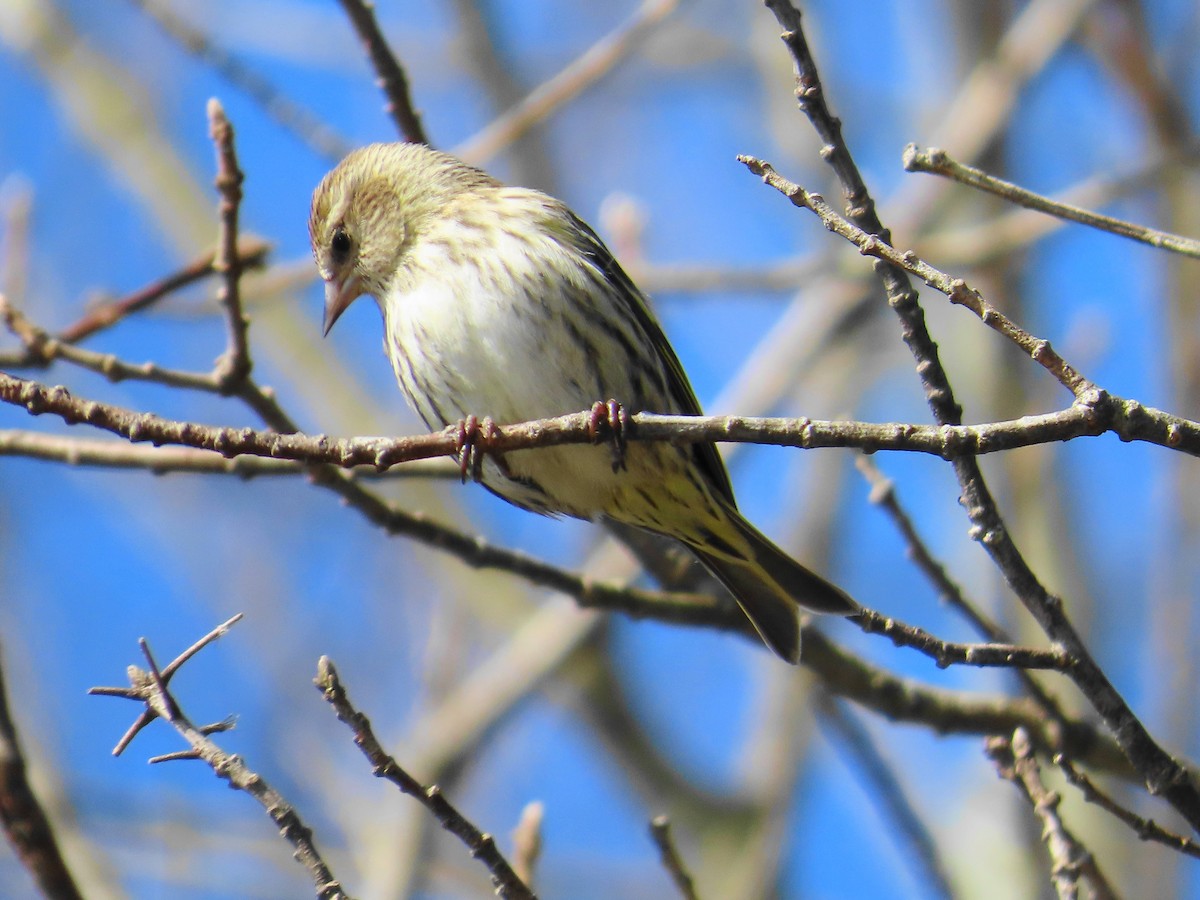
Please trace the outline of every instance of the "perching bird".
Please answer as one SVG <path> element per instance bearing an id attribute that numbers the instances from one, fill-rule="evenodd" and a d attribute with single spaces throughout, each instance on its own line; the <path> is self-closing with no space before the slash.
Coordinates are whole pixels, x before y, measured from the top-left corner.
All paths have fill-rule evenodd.
<path id="1" fill-rule="evenodd" d="M 315 259 L 325 286 L 324 326 L 326 334 L 356 297 L 373 295 L 384 317 L 385 349 L 404 394 L 432 430 L 486 415 L 500 425 L 576 412 L 611 397 L 620 403 L 594 407 L 618 433 L 623 413 L 702 414 L 685 373 L 644 298 L 593 230 L 559 201 L 535 190 L 505 186 L 484 172 L 421 144 L 374 144 L 353 152 L 322 180 L 313 195 L 309 228 Z M 732 593 L 767 644 L 788 662 L 798 662 L 801 647 L 796 604 L 821 613 L 853 614 L 859 606 L 843 591 L 796 563 L 739 514 L 729 478 L 713 443 L 633 442 L 621 448 L 618 466 L 611 449 L 594 445 L 570 445 L 486 454 L 480 473 L 485 486 L 513 504 L 544 514 L 614 520 L 682 541 Z"/>

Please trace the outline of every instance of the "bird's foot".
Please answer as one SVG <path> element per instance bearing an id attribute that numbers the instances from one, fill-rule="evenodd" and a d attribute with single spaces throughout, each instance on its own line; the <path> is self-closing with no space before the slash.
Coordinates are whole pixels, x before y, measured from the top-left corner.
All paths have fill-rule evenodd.
<path id="1" fill-rule="evenodd" d="M 481 421 L 474 415 L 470 415 L 458 421 L 455 439 L 455 452 L 459 462 L 461 479 L 464 484 L 469 476 L 478 483 L 482 480 L 482 466 L 484 457 L 489 450 L 489 446 L 499 434 L 499 430 L 492 417 L 486 417 Z"/>
<path id="2" fill-rule="evenodd" d="M 611 399 L 606 402 L 598 400 L 592 407 L 588 424 L 588 434 L 593 442 L 599 443 L 607 437 L 609 441 L 612 457 L 612 469 L 614 473 L 626 467 L 625 458 L 627 444 L 626 439 L 626 432 L 630 425 L 630 415 L 616 399 Z"/>

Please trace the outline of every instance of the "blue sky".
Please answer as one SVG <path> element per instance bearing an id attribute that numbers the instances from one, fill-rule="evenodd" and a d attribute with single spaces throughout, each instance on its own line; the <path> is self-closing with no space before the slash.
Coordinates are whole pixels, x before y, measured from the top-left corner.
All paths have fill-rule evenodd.
<path id="1" fill-rule="evenodd" d="M 390 882 L 363 836 L 412 828 L 412 804 L 378 785 L 310 684 L 318 655 L 329 654 L 401 763 L 420 757 L 431 709 L 537 613 L 569 602 L 385 534 L 303 480 L 96 471 L 8 457 L 0 465 L 0 633 L 8 688 L 28 749 L 71 811 L 98 879 L 133 897 L 303 896 L 303 872 L 250 799 L 225 791 L 201 764 L 144 765 L 147 756 L 180 748 L 178 737 L 155 725 L 116 761 L 108 753 L 136 710 L 84 694 L 90 685 L 118 683 L 145 635 L 163 661 L 235 611 L 247 619 L 185 668 L 175 686 L 196 721 L 239 715 L 238 730 L 221 738 L 301 808 L 347 886 L 366 897 Z M 550 168 L 502 154 L 484 165 L 553 190 L 614 243 L 613 198 L 633 199 L 643 224 L 630 270 L 655 286 L 655 308 L 709 411 L 929 422 L 910 359 L 885 304 L 811 350 L 804 339 L 868 265 L 734 161 L 739 152 L 763 157 L 806 186 L 838 198 L 808 125 L 794 105 L 789 64 L 770 13 L 754 2 L 687 2 L 615 70 L 533 132 Z M 32 197 L 20 307 L 50 331 L 73 322 L 92 297 L 124 295 L 193 259 L 216 239 L 216 198 L 204 103 L 218 96 L 234 125 L 245 182 L 243 228 L 270 241 L 287 286 L 247 285 L 255 371 L 307 431 L 345 435 L 419 432 L 380 351 L 380 321 L 369 303 L 357 304 L 322 343 L 319 288 L 306 273 L 308 196 L 333 161 L 270 119 L 251 97 L 175 45 L 131 3 L 42 3 L 59 21 L 39 37 L 25 3 L 0 16 L 0 201 Z M 762 842 L 780 848 L 780 896 L 928 896 L 863 783 L 804 699 L 807 682 L 743 639 L 610 617 L 601 653 L 647 746 L 679 770 L 698 795 L 742 804 L 767 782 L 787 798 Z M 1061 591 L 1094 653 L 1147 724 L 1176 752 L 1196 756 L 1196 728 L 1188 713 L 1197 557 L 1191 460 L 1106 437 L 984 461 L 1016 539 L 1053 590 Z M 606 744 L 590 692 L 598 675 L 586 665 L 564 668 L 499 720 L 446 779 L 455 800 L 503 844 L 527 801 L 546 804 L 544 896 L 660 896 L 669 888 L 645 832 L 651 815 L 673 813 L 684 852 L 717 885 L 701 861 L 722 820 L 693 820 L 667 786 L 639 783 L 632 758 Z M 1195 418 L 1197 399 L 1178 387 L 1187 356 L 1192 267 L 1131 243 L 1070 226 L 994 262 L 956 257 L 950 238 L 1005 211 L 962 188 L 946 188 L 932 227 L 895 233 L 898 246 L 942 247 L 933 263 L 963 276 L 1110 391 Z M 930 0 L 822 0 L 802 7 L 832 105 L 888 222 L 907 213 L 890 202 L 929 177 L 902 173 L 901 148 L 955 131 L 942 120 L 994 39 L 968 49 L 976 5 Z M 915 570 L 846 452 L 739 448 L 729 462 L 747 517 L 870 606 L 958 641 L 972 638 Z M 981 163 L 1049 194 L 1099 176 L 1128 173 L 1164 153 L 1139 95 L 1105 52 L 1131 33 L 1117 14 L 1090 18 L 1085 39 L 1067 41 L 1026 83 Z M 351 145 L 396 138 L 367 64 L 337 4 L 315 0 L 222 1 L 178 12 Z M 980 737 L 940 737 L 858 711 L 940 843 L 957 886 L 973 896 L 1027 896 L 1040 873 L 1016 865 L 1000 849 L 1028 836 L 1029 816 L 983 758 Z M 473 70 L 452 4 L 379 3 L 381 20 L 408 73 L 433 144 L 455 148 L 497 112 Z M 970 423 L 1062 408 L 1071 398 L 1030 362 L 937 294 L 926 294 L 927 316 Z M 937 458 L 879 454 L 925 537 L 975 599 L 1029 642 L 1039 637 L 968 534 L 951 469 Z M 484 1 L 501 59 L 522 93 L 551 76 L 634 12 L 634 2 Z M 544 520 L 509 508 L 474 485 L 392 483 L 378 489 L 400 504 L 565 566 L 580 566 L 603 536 L 589 524 Z M 224 346 L 210 282 L 99 335 L 86 345 L 128 359 L 205 371 Z M 236 401 L 105 379 L 65 365 L 26 374 L 117 405 L 215 424 L 257 424 Z M 1196 115 L 1195 6 L 1179 0 L 1144 3 L 1150 46 L 1185 115 Z M 994 671 L 950 669 L 834 621 L 823 632 L 882 668 L 926 683 L 977 692 L 1015 692 L 1014 680 Z M 1082 829 L 1126 883 L 1194 893 L 1191 870 L 1074 804 Z M 788 291 L 671 291 L 666 266 L 750 269 L 810 258 L 820 274 Z M 470 896 L 484 882 L 467 854 L 439 836 L 425 847 L 421 896 Z M 1168 228 L 1186 226 L 1186 201 L 1149 189 L 1118 197 L 1105 211 Z M 2 406 L 0 428 L 82 434 Z M 0 855 L 0 894 L 30 890 L 13 857 Z M 763 774 L 761 753 L 780 730 L 792 762 Z M 805 322 L 763 372 L 747 366 L 796 321 Z M 174 165 L 161 174 L 130 150 L 140 146 Z"/>

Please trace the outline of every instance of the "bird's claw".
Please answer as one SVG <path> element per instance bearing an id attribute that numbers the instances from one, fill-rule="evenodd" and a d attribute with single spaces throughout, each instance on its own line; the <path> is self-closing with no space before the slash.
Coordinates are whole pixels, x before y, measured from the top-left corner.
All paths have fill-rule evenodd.
<path id="1" fill-rule="evenodd" d="M 474 415 L 469 415 L 458 422 L 455 438 L 455 452 L 459 462 L 461 479 L 464 484 L 469 476 L 476 482 L 482 481 L 482 468 L 483 460 L 489 449 L 489 445 L 499 434 L 499 430 L 492 417 L 486 417 L 481 421 Z"/>
<path id="2" fill-rule="evenodd" d="M 598 400 L 592 407 L 588 424 L 588 434 L 592 441 L 598 443 L 606 437 L 609 439 L 612 458 L 612 469 L 614 473 L 626 467 L 625 456 L 627 447 L 626 432 L 630 425 L 630 415 L 616 399 L 611 399 L 606 402 Z"/>

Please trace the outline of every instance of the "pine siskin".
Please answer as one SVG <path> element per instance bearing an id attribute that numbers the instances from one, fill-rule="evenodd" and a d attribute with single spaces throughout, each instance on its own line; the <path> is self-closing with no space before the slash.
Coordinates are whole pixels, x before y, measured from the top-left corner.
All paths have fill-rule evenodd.
<path id="1" fill-rule="evenodd" d="M 316 264 L 326 285 L 324 323 L 326 333 L 357 296 L 374 296 L 384 318 L 386 351 L 403 392 L 431 430 L 485 414 L 500 425 L 575 412 L 605 398 L 616 398 L 624 411 L 695 415 L 702 413 L 682 367 L 643 297 L 592 229 L 558 200 L 533 190 L 507 186 L 452 157 L 417 144 L 375 144 L 353 152 L 321 181 L 313 196 L 309 226 Z M 538 512 L 592 520 L 605 517 L 679 540 L 691 550 L 732 593 L 769 646 L 790 663 L 799 661 L 800 635 L 796 604 L 818 612 L 851 614 L 859 608 L 843 591 L 797 564 L 748 523 L 737 510 L 729 478 L 714 445 L 635 442 L 624 449 L 618 466 L 604 446 L 574 445 L 488 454 L 481 467 L 483 485 L 513 504 Z"/>

